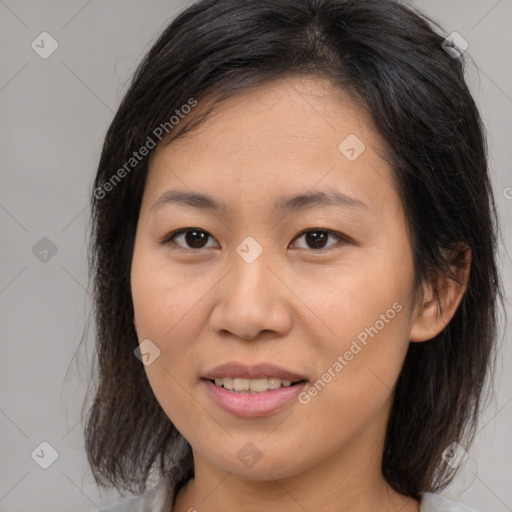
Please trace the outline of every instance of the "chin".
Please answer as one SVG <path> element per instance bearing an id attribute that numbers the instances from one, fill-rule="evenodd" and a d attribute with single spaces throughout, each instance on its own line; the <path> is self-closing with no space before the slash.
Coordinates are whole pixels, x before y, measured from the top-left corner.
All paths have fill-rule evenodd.
<path id="1" fill-rule="evenodd" d="M 210 463 L 222 471 L 229 473 L 234 477 L 245 480 L 258 481 L 269 481 L 291 477 L 296 475 L 307 469 L 304 465 L 304 460 L 296 460 L 284 454 L 281 455 L 274 452 L 272 456 L 265 455 L 266 448 L 264 446 L 261 451 L 258 451 L 248 442 L 243 444 L 241 449 L 234 451 L 232 456 L 226 458 L 227 450 L 220 454 L 213 454 L 209 459 Z"/>

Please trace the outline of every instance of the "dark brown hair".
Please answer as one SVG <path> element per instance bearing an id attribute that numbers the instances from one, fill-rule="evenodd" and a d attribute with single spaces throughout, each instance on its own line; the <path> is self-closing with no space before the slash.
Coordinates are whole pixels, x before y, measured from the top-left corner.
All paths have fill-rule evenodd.
<path id="1" fill-rule="evenodd" d="M 418 294 L 435 272 L 449 272 L 448 264 L 463 265 L 457 255 L 450 261 L 445 251 L 464 244 L 471 249 L 471 269 L 467 288 L 452 321 L 438 336 L 424 343 L 411 343 L 396 386 L 381 468 L 389 484 L 400 493 L 417 498 L 421 492 L 441 490 L 454 477 L 454 470 L 441 460 L 442 451 L 455 440 L 467 450 L 474 436 L 476 424 L 494 365 L 497 336 L 497 299 L 502 297 L 496 261 L 498 222 L 489 179 L 485 134 L 480 115 L 464 79 L 465 53 L 455 58 L 442 47 L 446 37 L 439 25 L 411 7 L 389 0 L 204 0 L 191 5 L 168 26 L 143 59 L 106 135 L 91 198 L 92 222 L 89 261 L 93 282 L 97 361 L 93 405 L 87 407 L 85 438 L 88 458 L 98 484 L 142 494 L 152 469 L 184 482 L 194 474 L 190 446 L 173 425 L 153 395 L 142 364 L 133 352 L 139 345 L 133 325 L 130 273 L 135 234 L 149 161 L 145 157 L 119 179 L 120 171 L 138 149 L 156 138 L 157 127 L 165 126 L 167 143 L 201 123 L 207 116 L 181 116 L 175 130 L 168 121 L 193 98 L 199 105 L 214 97 L 213 105 L 245 88 L 291 75 L 328 77 L 340 90 L 347 92 L 368 112 L 386 148 L 407 218 Z"/>

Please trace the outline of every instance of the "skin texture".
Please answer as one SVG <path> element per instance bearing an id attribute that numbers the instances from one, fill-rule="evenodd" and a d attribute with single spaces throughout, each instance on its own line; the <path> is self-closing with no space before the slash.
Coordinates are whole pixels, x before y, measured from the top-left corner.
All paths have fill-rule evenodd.
<path id="1" fill-rule="evenodd" d="M 465 289 L 450 280 L 440 282 L 443 315 L 439 315 L 428 287 L 425 300 L 433 302 L 422 310 L 416 302 L 413 286 L 414 271 L 404 212 L 383 149 L 368 117 L 325 79 L 297 77 L 275 81 L 243 92 L 221 104 L 214 116 L 183 138 L 157 148 L 151 158 L 136 235 L 131 274 L 134 320 L 139 341 L 149 338 L 160 349 L 160 356 L 145 369 L 152 389 L 166 414 L 192 446 L 196 475 L 178 494 L 174 511 L 183 512 L 193 507 L 199 511 L 387 511 L 418 512 L 418 502 L 392 491 L 380 472 L 385 430 L 392 402 L 392 393 L 410 342 L 422 342 L 438 334 L 452 317 Z M 249 364 L 270 362 L 305 376 L 312 385 L 349 349 L 359 333 L 372 326 L 397 302 L 402 307 L 323 389 L 305 405 L 295 400 L 274 414 L 259 418 L 239 418 L 224 411 L 212 400 L 199 377 L 206 371 L 229 360 Z M 368 206 L 368 210 L 339 206 L 313 207 L 303 211 L 278 212 L 273 206 L 279 197 L 330 188 L 356 197 Z M 150 208 L 169 189 L 206 193 L 229 206 L 225 213 L 172 204 L 150 212 Z M 166 245 L 159 244 L 173 231 L 184 228 L 198 228 L 211 235 L 193 249 L 180 234 Z M 352 162 L 337 147 L 350 134 L 356 134 L 367 148 Z M 235 250 L 250 235 L 264 250 L 254 262 L 248 264 Z M 250 468 L 242 464 L 236 453 L 249 441 L 261 452 L 261 459 Z M 301 231 L 318 228 L 333 232 L 318 249 Z M 349 237 L 349 242 L 336 237 L 336 233 Z"/>

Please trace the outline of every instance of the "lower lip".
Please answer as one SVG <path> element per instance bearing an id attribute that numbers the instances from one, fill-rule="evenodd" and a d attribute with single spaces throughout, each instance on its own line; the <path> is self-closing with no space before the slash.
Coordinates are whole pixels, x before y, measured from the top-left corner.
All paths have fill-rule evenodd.
<path id="1" fill-rule="evenodd" d="M 279 410 L 286 404 L 296 399 L 306 385 L 306 381 L 290 386 L 258 393 L 237 392 L 227 390 L 207 380 L 202 380 L 215 402 L 223 409 L 229 413 L 241 417 L 258 417 L 271 415 Z"/>

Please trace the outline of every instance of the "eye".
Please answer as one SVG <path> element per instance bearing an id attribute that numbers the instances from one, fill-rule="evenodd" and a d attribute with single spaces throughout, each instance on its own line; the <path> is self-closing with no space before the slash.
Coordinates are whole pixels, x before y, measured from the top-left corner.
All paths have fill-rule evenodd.
<path id="1" fill-rule="evenodd" d="M 334 238 L 347 243 L 349 242 L 348 238 L 339 234 L 332 232 L 332 231 L 319 228 L 311 228 L 300 233 L 294 240 L 297 240 L 304 236 L 305 243 L 310 246 L 302 247 L 306 249 L 311 249 L 322 250 L 336 244 L 332 244 L 329 246 L 325 245 L 329 237 L 330 236 Z"/>
<path id="2" fill-rule="evenodd" d="M 161 243 L 163 245 L 173 244 L 185 249 L 201 249 L 209 247 L 205 243 L 209 238 L 213 238 L 210 234 L 205 231 L 198 228 L 184 228 L 169 234 Z M 189 245 L 184 247 L 175 241 L 180 238 L 183 238 L 185 243 Z"/>
<path id="3" fill-rule="evenodd" d="M 183 228 L 169 234 L 161 243 L 163 245 L 176 245 L 183 249 L 204 249 L 212 246 L 206 245 L 209 239 L 215 240 L 208 232 L 198 228 Z M 325 245 L 330 237 L 346 243 L 351 242 L 348 238 L 332 231 L 319 228 L 311 228 L 302 232 L 293 239 L 297 240 L 304 236 L 305 243 L 310 246 L 303 247 L 301 248 L 319 251 L 323 250 L 335 244 Z M 181 243 L 176 242 L 181 238 Z"/>

